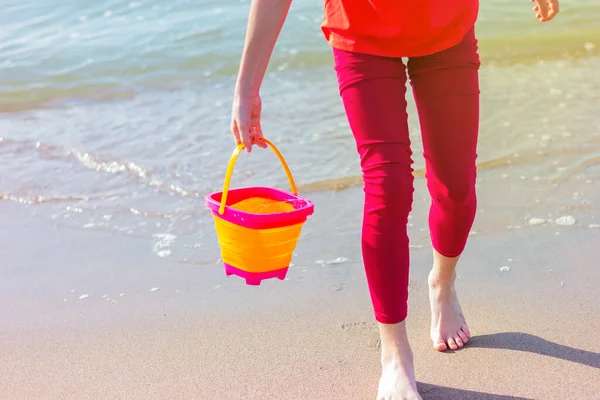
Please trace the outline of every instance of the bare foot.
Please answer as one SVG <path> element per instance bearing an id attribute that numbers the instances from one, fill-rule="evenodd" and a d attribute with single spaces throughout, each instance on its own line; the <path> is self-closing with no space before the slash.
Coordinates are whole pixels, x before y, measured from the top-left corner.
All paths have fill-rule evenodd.
<path id="1" fill-rule="evenodd" d="M 417 392 L 414 369 L 413 356 L 407 337 L 405 322 L 397 324 L 379 324 L 381 340 L 382 362 L 382 374 L 379 385 L 377 400 L 423 400 Z"/>
<path id="2" fill-rule="evenodd" d="M 434 269 L 429 276 L 429 293 L 432 319 L 430 333 L 434 348 L 439 351 L 444 351 L 448 349 L 455 350 L 464 346 L 468 341 L 471 335 L 462 312 L 454 286 L 455 274 L 449 276 L 445 276 L 436 273 Z"/>

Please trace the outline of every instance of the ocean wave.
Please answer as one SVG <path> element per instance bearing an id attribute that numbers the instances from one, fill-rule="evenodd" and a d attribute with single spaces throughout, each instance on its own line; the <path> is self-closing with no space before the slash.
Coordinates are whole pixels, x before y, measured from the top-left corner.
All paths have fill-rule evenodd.
<path id="1" fill-rule="evenodd" d="M 8 78 L 0 81 L 0 113 L 28 111 L 32 109 L 57 106 L 70 101 L 99 101 L 134 97 L 137 92 L 147 90 L 170 90 L 191 85 L 211 84 L 234 79 L 239 63 L 239 52 L 225 51 L 220 46 L 191 48 L 189 43 L 197 42 L 203 35 L 220 36 L 219 28 L 205 30 L 202 34 L 191 32 L 185 35 L 174 35 L 172 42 L 166 41 L 150 43 L 137 53 L 127 46 L 115 52 L 80 57 L 75 60 L 47 57 L 34 62 L 35 53 L 22 54 L 20 60 L 14 57 L 15 50 L 7 52 L 13 54 L 12 58 L 0 51 L 0 58 L 5 60 L 0 66 L 0 73 Z M 542 34 L 485 36 L 480 39 L 480 49 L 483 67 L 506 67 L 521 64 L 525 65 L 558 60 L 575 60 L 600 56 L 600 28 L 583 30 L 554 32 Z M 327 45 L 299 47 L 285 45 L 279 47 L 273 55 L 269 69 L 271 75 L 308 72 L 320 69 L 331 69 L 331 53 Z M 228 41 L 215 38 L 216 43 Z"/>
<path id="2" fill-rule="evenodd" d="M 45 144 L 39 141 L 23 139 L 15 139 L 7 137 L 0 137 L 0 154 L 11 154 L 22 159 L 42 159 L 53 163 L 62 162 L 71 162 L 75 161 L 81 166 L 88 170 L 113 175 L 124 174 L 137 182 L 167 194 L 183 197 L 202 197 L 205 193 L 200 193 L 190 188 L 186 188 L 171 181 L 173 173 L 160 175 L 151 169 L 147 168 L 140 164 L 132 161 L 124 161 L 102 157 L 92 152 L 79 149 L 71 149 L 60 146 Z M 0 192 L 0 200 L 7 200 L 29 205 L 59 202 L 72 202 L 92 200 L 102 200 L 113 196 L 112 194 L 100 195 L 94 197 L 79 195 L 49 195 L 30 192 L 36 190 L 34 187 L 26 194 L 6 192 L 6 187 L 4 193 Z M 68 164 L 63 166 L 68 168 Z"/>
<path id="3" fill-rule="evenodd" d="M 31 194 L 25 195 L 19 195 L 8 193 L 0 193 L 0 201 L 10 201 L 27 205 L 37 205 L 53 203 L 70 203 L 87 202 L 93 200 L 105 200 L 110 197 L 112 197 L 111 195 L 97 196 L 80 195 L 68 196 L 48 196 Z"/>

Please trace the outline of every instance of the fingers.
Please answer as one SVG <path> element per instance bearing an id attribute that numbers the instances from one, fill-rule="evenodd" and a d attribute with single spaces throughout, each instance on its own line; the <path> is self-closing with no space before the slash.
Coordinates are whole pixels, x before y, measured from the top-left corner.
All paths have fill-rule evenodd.
<path id="1" fill-rule="evenodd" d="M 249 134 L 247 125 L 243 125 L 234 119 L 231 124 L 231 132 L 234 137 L 236 144 L 243 144 L 247 152 L 251 152 L 252 140 Z"/>
<path id="2" fill-rule="evenodd" d="M 246 125 L 241 125 L 240 128 L 240 141 L 237 143 L 242 143 L 244 146 L 247 152 L 250 153 L 252 149 L 253 142 L 253 138 L 250 131 L 250 127 Z"/>
<path id="3" fill-rule="evenodd" d="M 559 11 L 559 0 L 530 0 L 536 4 L 533 8 L 534 12 L 536 12 L 536 18 L 541 22 L 546 22 L 552 20 L 556 16 Z"/>
<path id="4" fill-rule="evenodd" d="M 234 106 L 234 111 L 232 116 L 232 120 L 230 128 L 231 132 L 234 137 L 236 144 L 243 144 L 247 152 L 251 152 L 251 148 L 253 143 L 251 132 L 251 124 L 247 109 L 244 106 L 240 107 Z"/>
<path id="5" fill-rule="evenodd" d="M 241 143 L 241 140 L 238 127 L 237 126 L 237 122 L 233 117 L 230 126 L 230 131 L 232 134 L 236 143 L 236 144 Z"/>
<path id="6" fill-rule="evenodd" d="M 256 126 L 248 127 L 244 125 L 239 124 L 239 127 L 237 121 L 233 119 L 230 129 L 236 143 L 237 144 L 243 144 L 247 152 L 251 152 L 252 146 L 256 145 L 262 148 L 266 148 L 267 146 L 266 142 L 263 139 L 262 131 L 260 130 L 260 126 Z"/>
<path id="7" fill-rule="evenodd" d="M 255 144 L 262 148 L 267 148 L 267 144 L 262 140 L 264 136 L 263 135 L 260 119 L 260 118 L 261 117 L 257 118 L 253 121 L 253 127 L 254 127 L 253 131 L 254 135 L 253 138 L 255 141 L 254 145 Z"/>
<path id="8" fill-rule="evenodd" d="M 250 99 L 249 98 L 235 99 L 232 112 L 232 120 L 230 128 L 237 144 L 242 144 L 248 153 L 250 153 L 254 144 L 263 148 L 268 147 L 263 139 L 263 135 L 260 118 L 262 104 L 259 96 Z"/>
<path id="9" fill-rule="evenodd" d="M 559 0 L 550 0 L 548 1 L 549 5 L 549 9 L 547 22 L 548 21 L 552 19 L 556 16 L 559 11 Z"/>
<path id="10" fill-rule="evenodd" d="M 548 7 L 547 0 L 535 0 L 536 6 L 534 7 L 534 11 L 536 11 L 536 17 L 539 21 L 544 22 L 548 16 Z"/>

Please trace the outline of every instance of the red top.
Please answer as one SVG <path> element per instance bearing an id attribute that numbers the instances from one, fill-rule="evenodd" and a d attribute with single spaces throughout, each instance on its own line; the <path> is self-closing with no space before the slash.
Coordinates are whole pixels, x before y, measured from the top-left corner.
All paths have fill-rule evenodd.
<path id="1" fill-rule="evenodd" d="M 459 43 L 465 35 L 475 24 L 479 8 L 479 0 L 325 0 L 325 17 L 321 28 L 327 40 L 332 47 L 342 50 L 391 57 L 411 57 L 429 55 L 449 48 Z"/>

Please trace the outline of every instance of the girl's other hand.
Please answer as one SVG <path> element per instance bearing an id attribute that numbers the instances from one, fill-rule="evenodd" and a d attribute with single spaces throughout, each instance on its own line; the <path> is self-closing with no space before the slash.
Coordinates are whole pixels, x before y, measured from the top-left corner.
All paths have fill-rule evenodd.
<path id="1" fill-rule="evenodd" d="M 533 8 L 533 10 L 536 14 L 536 18 L 541 22 L 546 22 L 552 20 L 556 15 L 559 11 L 559 0 L 532 0 L 530 1 L 536 4 Z"/>
<path id="2" fill-rule="evenodd" d="M 267 144 L 262 140 L 263 136 L 260 119 L 261 115 L 262 103 L 259 94 L 248 97 L 244 97 L 236 96 L 233 101 L 232 114 L 230 129 L 234 137 L 237 144 L 243 144 L 247 152 L 251 152 L 252 146 L 256 145 L 262 148 L 266 148 Z"/>

